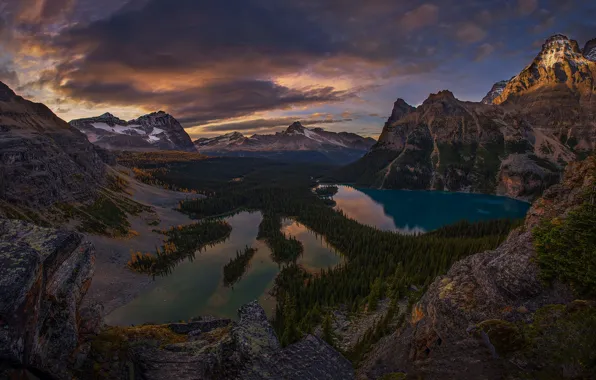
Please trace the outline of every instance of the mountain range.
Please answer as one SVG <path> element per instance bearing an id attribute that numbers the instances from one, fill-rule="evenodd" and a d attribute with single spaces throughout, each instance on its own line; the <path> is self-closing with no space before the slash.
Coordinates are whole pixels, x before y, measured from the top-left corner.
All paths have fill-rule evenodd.
<path id="1" fill-rule="evenodd" d="M 266 135 L 257 134 L 247 137 L 238 132 L 231 133 L 211 138 L 201 138 L 194 142 L 197 149 L 202 153 L 215 156 L 256 157 L 272 158 L 284 161 L 294 161 L 345 164 L 356 160 L 363 156 L 376 142 L 374 139 L 362 137 L 356 134 L 344 132 L 337 133 L 326 131 L 321 128 L 306 128 L 299 122 L 295 122 L 284 131 Z"/>
<path id="2" fill-rule="evenodd" d="M 179 122 L 172 116 L 162 111 L 158 111 L 127 122 L 108 113 L 95 117 L 73 120 L 69 123 L 85 134 L 91 143 L 110 150 L 170 150 L 195 151 L 192 141 Z"/>
<path id="3" fill-rule="evenodd" d="M 596 64 L 593 60 L 596 55 L 596 40 L 589 41 L 582 52 L 577 42 L 562 35 L 555 35 L 547 39 L 540 52 L 530 64 L 510 80 L 496 83 L 482 102 L 469 102 L 458 100 L 449 90 L 431 94 L 419 107 L 413 107 L 398 99 L 378 141 L 364 157 L 334 174 L 333 179 L 377 188 L 442 190 L 490 193 L 510 196 L 522 199 L 533 199 L 549 186 L 559 181 L 562 170 L 570 162 L 586 156 L 596 148 L 596 99 L 595 94 Z"/>

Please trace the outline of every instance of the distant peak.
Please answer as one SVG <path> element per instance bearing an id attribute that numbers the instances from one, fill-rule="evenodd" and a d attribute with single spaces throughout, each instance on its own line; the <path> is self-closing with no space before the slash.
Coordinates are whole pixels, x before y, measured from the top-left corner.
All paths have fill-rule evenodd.
<path id="1" fill-rule="evenodd" d="M 305 129 L 305 127 L 298 121 L 297 121 L 293 123 L 287 128 L 286 133 L 300 133 L 304 131 Z"/>
<path id="2" fill-rule="evenodd" d="M 114 115 L 108 112 L 105 113 L 99 116 L 99 118 L 106 119 L 112 119 L 117 118 Z"/>
<path id="3" fill-rule="evenodd" d="M 583 54 L 585 58 L 592 61 L 596 61 L 596 38 L 586 42 L 585 46 L 583 50 Z"/>
<path id="4" fill-rule="evenodd" d="M 425 100 L 423 104 L 432 103 L 432 102 L 441 101 L 453 101 L 457 100 L 452 92 L 448 90 L 442 90 L 435 94 L 436 93 L 431 93 L 427 99 Z"/>
<path id="5" fill-rule="evenodd" d="M 394 102 L 394 106 L 406 106 L 411 107 L 404 99 L 400 98 L 399 98 Z"/>
<path id="6" fill-rule="evenodd" d="M 482 100 L 481 102 L 484 104 L 493 104 L 493 101 L 502 94 L 507 85 L 510 81 L 511 80 L 501 80 L 493 85 L 491 89 L 487 94 Z"/>
<path id="7" fill-rule="evenodd" d="M 398 98 L 394 103 L 391 115 L 387 121 L 387 124 L 390 124 L 400 119 L 407 114 L 415 110 L 415 107 L 410 106 L 403 98 Z"/>
<path id="8" fill-rule="evenodd" d="M 576 41 L 569 38 L 565 35 L 561 34 L 555 34 L 548 38 L 542 46 L 542 54 L 546 54 L 553 53 L 553 51 L 562 49 L 565 50 L 569 50 L 575 53 L 581 53 L 579 45 Z"/>

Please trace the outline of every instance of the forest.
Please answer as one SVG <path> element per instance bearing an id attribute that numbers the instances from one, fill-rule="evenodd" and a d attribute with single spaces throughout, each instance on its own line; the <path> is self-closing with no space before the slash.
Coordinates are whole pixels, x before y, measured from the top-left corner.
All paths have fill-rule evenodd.
<path id="1" fill-rule="evenodd" d="M 172 166 L 161 174 L 161 180 L 173 181 L 177 185 L 189 187 L 201 192 L 207 191 L 212 195 L 206 198 L 183 201 L 179 204 L 179 210 L 196 218 L 206 218 L 244 210 L 260 210 L 264 217 L 259 229 L 259 238 L 264 239 L 273 252 L 274 260 L 284 265 L 275 282 L 277 305 L 273 324 L 284 345 L 292 343 L 324 321 L 329 309 L 343 304 L 352 312 L 372 307 L 381 299 L 406 295 L 408 288 L 413 285 L 423 290 L 436 276 L 446 272 L 455 261 L 475 253 L 496 248 L 519 222 L 510 220 L 489 221 L 476 223 L 462 222 L 423 235 L 409 236 L 365 226 L 329 206 L 329 196 L 338 190 L 335 186 L 319 186 L 316 180 L 326 169 L 320 166 L 292 165 L 280 170 L 280 164 L 273 163 L 253 169 L 236 165 L 231 178 L 220 177 L 218 186 L 212 179 L 207 185 L 198 180 L 194 189 L 187 175 L 183 182 L 177 182 L 188 167 L 186 162 L 183 168 Z M 302 245 L 297 240 L 284 236 L 280 231 L 282 218 L 292 218 L 325 238 L 328 243 L 345 257 L 345 262 L 338 267 L 311 274 L 295 263 L 302 252 Z M 360 346 L 364 349 L 371 340 L 381 335 L 386 326 L 380 324 Z M 202 160 L 198 165 L 204 165 L 210 160 Z M 359 353 L 351 353 L 356 358 Z M 408 294 L 413 300 L 415 295 Z"/>

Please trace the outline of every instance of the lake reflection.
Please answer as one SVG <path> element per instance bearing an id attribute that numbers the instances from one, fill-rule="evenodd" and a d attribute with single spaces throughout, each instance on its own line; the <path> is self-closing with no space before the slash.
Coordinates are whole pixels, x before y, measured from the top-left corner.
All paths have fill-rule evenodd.
<path id="1" fill-rule="evenodd" d="M 212 315 L 220 317 L 236 318 L 239 307 L 257 298 L 269 315 L 273 314 L 276 300 L 268 294 L 280 269 L 279 265 L 271 260 L 271 251 L 264 242 L 256 239 L 259 225 L 263 218 L 260 212 L 243 212 L 226 219 L 233 229 L 228 240 L 197 253 L 193 261 L 186 260 L 175 267 L 169 276 L 156 278 L 155 286 L 127 304 L 117 309 L 105 318 L 108 325 L 126 325 L 148 323 L 163 323 L 188 319 L 202 315 Z M 341 258 L 328 248 L 326 242 L 303 226 L 291 220 L 284 220 L 282 231 L 297 238 L 304 246 L 304 253 L 297 262 L 309 270 L 317 273 L 321 268 L 333 267 L 340 262 Z M 223 268 L 238 251 L 243 251 L 246 246 L 257 248 L 256 252 L 242 277 L 231 287 L 224 286 L 223 275 Z"/>
<path id="2" fill-rule="evenodd" d="M 337 204 L 336 209 L 342 210 L 347 216 L 365 224 L 373 226 L 382 230 L 393 231 L 408 234 L 431 231 L 445 225 L 454 223 L 463 219 L 474 221 L 504 218 L 523 218 L 530 207 L 529 203 L 508 198 L 481 194 L 457 193 L 430 191 L 387 190 L 354 188 L 349 186 L 338 186 L 339 191 L 333 198 Z"/>
<path id="3" fill-rule="evenodd" d="M 323 268 L 334 267 L 342 262 L 342 257 L 327 242 L 322 236 L 316 234 L 303 225 L 295 221 L 286 218 L 282 222 L 282 232 L 295 237 L 304 245 L 304 253 L 297 261 L 303 268 L 312 273 L 317 273 Z"/>

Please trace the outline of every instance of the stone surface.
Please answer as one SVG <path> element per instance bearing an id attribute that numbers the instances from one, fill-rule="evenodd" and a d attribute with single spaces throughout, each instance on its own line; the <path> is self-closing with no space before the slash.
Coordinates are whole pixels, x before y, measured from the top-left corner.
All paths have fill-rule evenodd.
<path id="1" fill-rule="evenodd" d="M 324 341 L 309 335 L 298 342 L 282 349 L 262 307 L 255 300 L 239 309 L 239 320 L 235 322 L 227 321 L 227 325 L 210 330 L 195 337 L 190 336 L 186 342 L 172 344 L 160 347 L 150 342 L 137 342 L 132 349 L 132 359 L 135 364 L 138 378 L 150 380 L 173 379 L 241 379 L 245 380 L 284 379 L 354 379 L 354 372 L 350 363 Z M 180 324 L 176 324 L 178 331 L 193 331 L 193 328 L 180 329 Z M 213 320 L 208 322 L 222 324 L 226 320 Z M 193 324 L 202 322 L 189 322 Z"/>
<path id="2" fill-rule="evenodd" d="M 1 219 L 0 224 L 0 304 L 0 361 L 7 361 L 35 372 L 49 374 L 59 379 L 68 379 L 72 376 L 70 372 L 73 365 L 73 355 L 79 344 L 79 306 L 90 284 L 94 269 L 94 249 L 80 234 L 38 227 L 24 222 Z"/>

